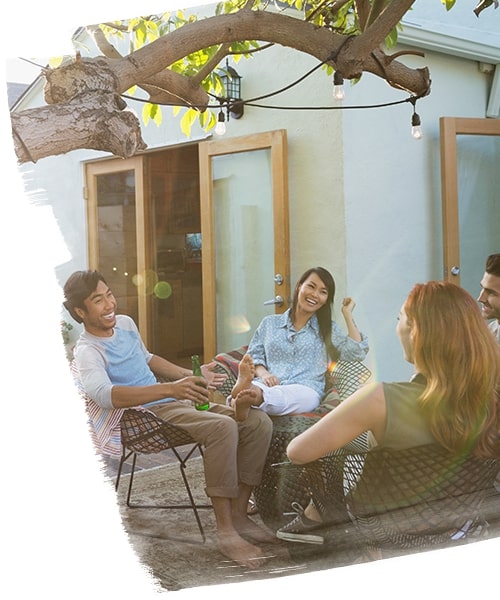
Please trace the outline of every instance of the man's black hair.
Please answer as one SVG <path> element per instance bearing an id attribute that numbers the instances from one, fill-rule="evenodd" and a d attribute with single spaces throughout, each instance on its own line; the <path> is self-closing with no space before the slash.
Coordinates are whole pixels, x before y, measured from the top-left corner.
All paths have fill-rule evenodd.
<path id="1" fill-rule="evenodd" d="M 88 270 L 84 271 L 76 271 L 69 277 L 64 286 L 64 294 L 65 300 L 63 304 L 66 309 L 74 320 L 78 323 L 82 323 L 82 319 L 76 313 L 74 309 L 77 308 L 85 309 L 84 301 L 96 290 L 99 281 L 103 282 L 107 285 L 105 280 L 102 274 L 95 270 Z"/>
<path id="2" fill-rule="evenodd" d="M 487 258 L 486 265 L 485 269 L 488 274 L 500 277 L 500 253 L 495 253 L 497 254 L 492 254 Z"/>

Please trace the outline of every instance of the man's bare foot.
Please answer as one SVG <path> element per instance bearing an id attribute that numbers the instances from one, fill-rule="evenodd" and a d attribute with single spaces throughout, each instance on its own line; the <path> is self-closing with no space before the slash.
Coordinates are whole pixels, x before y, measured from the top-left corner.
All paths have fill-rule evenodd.
<path id="1" fill-rule="evenodd" d="M 233 523 L 239 534 L 245 538 L 250 538 L 251 541 L 258 543 L 273 543 L 271 544 L 279 543 L 279 541 L 274 534 L 261 527 L 246 515 L 241 516 L 233 515 Z"/>
<path id="2" fill-rule="evenodd" d="M 231 405 L 235 412 L 235 421 L 242 421 L 246 419 L 252 406 L 258 406 L 262 403 L 262 399 L 256 389 L 250 388 L 241 391 L 236 397 L 232 397 L 231 401 Z"/>
<path id="3" fill-rule="evenodd" d="M 249 388 L 253 379 L 255 376 L 255 366 L 252 358 L 249 354 L 245 354 L 239 364 L 238 369 L 238 376 L 235 384 L 230 395 L 234 398 L 242 391 Z"/>
<path id="4" fill-rule="evenodd" d="M 219 551 L 225 556 L 239 565 L 248 568 L 253 569 L 262 566 L 265 562 L 265 557 L 259 548 L 245 540 L 235 531 L 232 533 L 217 533 Z"/>

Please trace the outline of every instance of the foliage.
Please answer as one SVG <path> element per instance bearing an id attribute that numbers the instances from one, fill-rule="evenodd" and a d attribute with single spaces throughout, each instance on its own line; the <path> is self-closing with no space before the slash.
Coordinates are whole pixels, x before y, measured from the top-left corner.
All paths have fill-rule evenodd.
<path id="1" fill-rule="evenodd" d="M 70 331 L 73 330 L 73 326 L 69 323 L 63 320 L 60 325 L 61 325 L 61 332 L 63 339 L 64 344 L 66 345 L 70 343 L 71 339 L 70 338 Z"/>

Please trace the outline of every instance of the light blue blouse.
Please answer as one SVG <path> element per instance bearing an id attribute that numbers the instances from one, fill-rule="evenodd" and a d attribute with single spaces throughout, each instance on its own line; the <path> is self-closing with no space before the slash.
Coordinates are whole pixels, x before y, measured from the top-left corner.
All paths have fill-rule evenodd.
<path id="1" fill-rule="evenodd" d="M 256 365 L 262 365 L 280 380 L 281 385 L 296 383 L 306 385 L 316 390 L 319 394 L 323 394 L 325 386 L 325 373 L 329 362 L 325 346 L 319 331 L 319 326 L 316 315 L 311 318 L 305 327 L 298 331 L 292 326 L 289 308 L 285 313 L 266 316 L 258 326 L 249 344 L 248 351 Z M 362 334 L 362 339 L 359 343 L 343 333 L 335 321 L 332 321 L 332 343 L 340 353 L 340 360 L 357 361 L 363 361 L 369 349 L 367 338 Z"/>

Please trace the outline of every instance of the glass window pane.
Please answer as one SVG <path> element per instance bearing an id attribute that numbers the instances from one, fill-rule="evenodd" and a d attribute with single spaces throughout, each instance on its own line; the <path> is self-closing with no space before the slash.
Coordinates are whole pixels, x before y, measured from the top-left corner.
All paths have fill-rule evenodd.
<path id="1" fill-rule="evenodd" d="M 274 313 L 274 306 L 265 307 L 263 302 L 274 298 L 274 238 L 271 160 L 271 149 L 266 149 L 213 157 L 213 168 L 216 268 L 217 346 L 218 351 L 238 347 L 249 342 L 251 335 L 264 315 Z"/>
<path id="2" fill-rule="evenodd" d="M 498 199 L 498 190 L 500 190 L 500 171 L 498 167 L 500 154 L 500 136 L 484 136 L 462 135 L 457 137 L 457 164 L 459 200 L 460 280 L 462 286 L 475 297 L 479 294 L 479 282 L 483 275 L 486 256 L 499 251 L 500 229 L 500 203 Z"/>
<path id="3" fill-rule="evenodd" d="M 97 208 L 99 259 L 99 268 L 116 297 L 119 311 L 130 315 L 137 324 L 139 319 L 138 310 L 137 288 L 134 281 L 138 271 L 137 260 L 136 217 L 135 194 L 135 176 L 133 170 L 101 175 L 97 175 Z"/>

